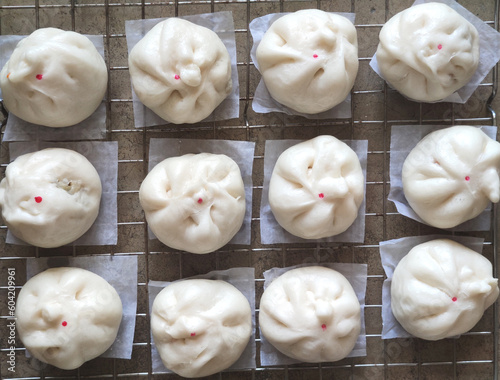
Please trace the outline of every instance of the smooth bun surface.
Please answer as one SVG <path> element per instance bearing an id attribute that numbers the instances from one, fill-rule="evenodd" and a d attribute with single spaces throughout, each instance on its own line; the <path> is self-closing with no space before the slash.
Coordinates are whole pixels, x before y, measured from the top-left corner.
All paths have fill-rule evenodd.
<path id="1" fill-rule="evenodd" d="M 273 214 L 280 225 L 291 234 L 306 239 L 317 239 L 337 235 L 348 229 L 357 217 L 359 208 L 364 198 L 364 177 L 358 156 L 349 146 L 332 136 L 325 135 L 294 145 L 283 152 L 278 159 L 275 166 L 270 180 L 269 191 L 269 201 Z"/>
<path id="2" fill-rule="evenodd" d="M 30 353 L 38 359 L 44 362 L 66 370 L 77 368 L 86 362 L 104 353 L 115 341 L 122 318 L 122 304 L 118 293 L 106 280 L 90 271 L 78 268 L 61 267 L 49 269 L 34 276 L 23 286 L 17 299 L 16 310 L 16 327 L 22 341 Z"/>
<path id="3" fill-rule="evenodd" d="M 419 101 L 429 102 L 441 100 L 463 87 L 471 79 L 479 64 L 479 49 L 480 41 L 478 32 L 473 25 L 449 6 L 439 3 L 426 3 L 411 7 L 393 16 L 383 27 L 379 36 L 380 41 L 377 50 L 376 55 L 379 68 L 385 80 L 398 91 L 409 98 Z"/>
<path id="4" fill-rule="evenodd" d="M 262 333 L 268 341 L 282 353 L 294 359 L 306 362 L 327 362 L 341 360 L 351 352 L 355 345 L 361 330 L 360 303 L 351 285 L 343 275 L 332 269 L 317 266 L 293 269 L 276 278 L 265 290 L 260 302 L 259 323 Z"/>
<path id="5" fill-rule="evenodd" d="M 500 143 L 490 138 L 478 128 L 467 126 L 455 126 L 432 132 L 423 138 L 408 155 L 403 165 L 402 178 L 404 194 L 408 202 L 417 215 L 430 225 L 440 228 L 451 228 L 477 216 L 486 208 L 489 202 L 497 203 L 500 198 L 500 182 L 499 178 L 500 164 Z"/>
<path id="6" fill-rule="evenodd" d="M 147 176 L 140 187 L 139 195 L 142 208 L 144 209 L 149 226 L 159 240 L 170 247 L 194 253 L 206 253 L 215 251 L 228 243 L 241 228 L 246 210 L 244 185 L 238 165 L 229 156 L 204 153 L 167 158 L 154 167 Z"/>
<path id="7" fill-rule="evenodd" d="M 50 127 L 64 127 L 74 125 L 88 118 L 100 105 L 106 92 L 108 79 L 107 68 L 103 58 L 89 39 L 83 35 L 70 31 L 65 31 L 54 28 L 41 28 L 19 42 L 12 54 L 0 73 L 0 86 L 2 90 L 4 104 L 8 110 L 20 118 L 28 122 Z"/>
<path id="8" fill-rule="evenodd" d="M 225 46 L 217 34 L 209 29 L 179 18 L 169 18 L 153 27 L 133 48 L 129 57 L 129 67 L 133 88 L 142 103 L 163 119 L 176 124 L 185 123 L 196 123 L 208 117 L 213 111 L 232 91 L 231 68 L 231 59 Z"/>
<path id="9" fill-rule="evenodd" d="M 358 70 L 358 55 L 357 34 L 354 25 L 345 17 L 315 9 L 307 9 L 288 14 L 278 19 L 272 24 L 264 35 L 256 51 L 256 55 L 262 77 L 271 96 L 280 103 L 302 113 L 314 114 L 329 110 L 346 98 L 353 86 Z"/>
<path id="10" fill-rule="evenodd" d="M 61 148 L 49 148 L 20 156 L 7 166 L 5 177 L 0 183 L 0 206 L 2 210 L 2 216 L 10 231 L 18 238 L 28 243 L 39 247 L 48 248 L 58 247 L 73 242 L 85 233 L 92 225 L 98 216 L 102 190 L 101 180 L 94 166 L 81 154 L 72 150 Z"/>
<path id="11" fill-rule="evenodd" d="M 167 368 L 184 377 L 198 377 L 207 376 L 221 371 L 229 367 L 236 362 L 246 347 L 252 332 L 252 314 L 249 302 L 242 293 L 232 285 L 224 281 L 215 280 L 191 279 L 170 284 L 160 292 L 154 300 L 151 319 L 151 327 L 154 341 L 163 362 Z"/>
<path id="12" fill-rule="evenodd" d="M 391 305 L 394 316 L 406 331 L 419 338 L 430 340 L 436 340 L 461 334 L 470 330 L 481 318 L 485 310 L 496 301 L 499 293 L 498 280 L 492 277 L 492 265 L 486 258 L 474 251 L 456 242 L 445 239 L 438 239 L 418 245 L 411 250 L 398 264 L 393 275 L 391 287 Z"/>

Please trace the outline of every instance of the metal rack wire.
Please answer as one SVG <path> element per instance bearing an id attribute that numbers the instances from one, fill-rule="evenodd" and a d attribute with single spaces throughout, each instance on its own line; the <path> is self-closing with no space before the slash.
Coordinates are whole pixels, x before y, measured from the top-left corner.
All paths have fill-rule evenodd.
<path id="1" fill-rule="evenodd" d="M 477 326 L 458 340 L 427 342 L 416 339 L 398 339 L 386 341 L 381 339 L 381 290 L 384 277 L 378 253 L 379 241 L 413 235 L 424 235 L 436 231 L 399 215 L 388 201 L 390 127 L 399 124 L 449 124 L 496 125 L 495 98 L 497 87 L 497 68 L 483 82 L 466 105 L 420 104 L 408 101 L 387 87 L 367 65 L 376 48 L 380 27 L 394 14 L 411 5 L 412 0 L 260 0 L 141 1 L 125 0 L 0 0 L 0 34 L 27 34 L 40 27 L 54 26 L 83 33 L 104 35 L 109 77 L 107 109 L 107 140 L 119 141 L 118 223 L 119 239 L 117 246 L 64 248 L 53 251 L 5 244 L 6 226 L 0 228 L 0 258 L 1 268 L 0 297 L 7 296 L 6 268 L 15 267 L 17 291 L 25 281 L 24 265 L 26 257 L 56 255 L 137 255 L 139 260 L 137 323 L 132 360 L 96 359 L 73 371 L 62 371 L 49 367 L 38 368 L 24 356 L 24 348 L 18 339 L 16 351 L 17 364 L 15 373 L 8 372 L 5 364 L 9 348 L 6 341 L 8 312 L 4 303 L 0 307 L 0 362 L 2 378 L 36 379 L 95 378 L 170 379 L 178 376 L 152 373 L 151 368 L 147 284 L 149 280 L 173 280 L 218 269 L 240 266 L 255 267 L 257 300 L 262 292 L 263 271 L 276 266 L 287 266 L 308 262 L 344 262 L 367 263 L 369 272 L 365 315 L 367 323 L 367 356 L 333 363 L 311 364 L 264 368 L 257 359 L 257 369 L 234 373 L 230 372 L 214 375 L 213 379 L 302 379 L 365 378 L 390 379 L 415 378 L 485 379 L 498 378 L 498 322 L 497 307 L 488 311 Z M 226 247 L 213 254 L 198 256 L 172 251 L 161 244 L 147 239 L 147 229 L 137 196 L 140 183 L 147 172 L 149 141 L 151 137 L 209 138 L 255 141 L 252 235 L 252 244 L 248 247 Z M 127 61 L 124 21 L 128 19 L 152 18 L 221 11 L 232 10 L 235 20 L 240 88 L 240 119 L 183 126 L 134 129 Z M 369 140 L 367 191 L 366 236 L 364 244 L 308 244 L 264 246 L 260 244 L 259 209 L 263 178 L 264 140 L 289 138 L 306 139 L 320 134 L 331 134 L 340 138 Z M 268 13 L 299 10 L 303 8 L 318 8 L 329 11 L 355 12 L 359 43 L 360 69 L 352 95 L 352 118 L 343 120 L 311 120 L 274 114 L 262 115 L 252 113 L 251 102 L 259 76 L 250 58 L 251 38 L 248 27 L 251 20 Z M 497 30 L 499 0 L 489 0 L 481 4 L 474 0 L 459 1 Z M 498 209 L 494 207 L 492 231 L 472 235 L 485 237 L 484 252 L 497 268 L 498 240 Z M 7 143 L 1 143 L 0 150 L 2 175 L 9 160 Z M 257 337 L 257 350 L 261 341 Z"/>

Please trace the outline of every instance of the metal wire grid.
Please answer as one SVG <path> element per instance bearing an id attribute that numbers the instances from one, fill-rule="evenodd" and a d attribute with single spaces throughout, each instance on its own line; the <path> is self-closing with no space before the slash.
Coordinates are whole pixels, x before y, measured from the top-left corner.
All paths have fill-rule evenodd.
<path id="1" fill-rule="evenodd" d="M 451 124 L 496 125 L 496 115 L 492 106 L 497 87 L 497 68 L 465 106 L 419 104 L 406 101 L 371 74 L 368 65 L 379 30 L 385 21 L 399 11 L 411 5 L 412 1 L 373 0 L 305 1 L 167 1 L 59 0 L 2 0 L 0 4 L 0 34 L 27 34 L 38 27 L 55 26 L 84 33 L 104 35 L 110 77 L 107 106 L 107 140 L 119 141 L 119 241 L 117 246 L 99 247 L 72 247 L 53 251 L 5 245 L 6 226 L 0 228 L 2 275 L 0 290 L 3 298 L 7 292 L 5 271 L 9 267 L 16 267 L 17 290 L 25 281 L 24 265 L 26 257 L 66 254 L 137 255 L 139 260 L 138 307 L 134 352 L 131 360 L 97 359 L 74 371 L 61 371 L 48 367 L 36 369 L 24 356 L 24 347 L 17 341 L 17 374 L 6 372 L 6 356 L 9 349 L 5 341 L 8 332 L 3 322 L 1 327 L 0 362 L 2 378 L 38 379 L 63 378 L 178 378 L 174 375 L 159 375 L 151 372 L 147 286 L 149 280 L 172 280 L 227 267 L 252 266 L 256 268 L 257 300 L 262 291 L 262 271 L 275 266 L 287 266 L 301 263 L 334 261 L 368 263 L 369 269 L 366 310 L 368 354 L 366 358 L 347 359 L 340 362 L 263 368 L 258 363 L 256 370 L 217 374 L 212 379 L 287 379 L 378 378 L 382 379 L 420 378 L 497 378 L 498 348 L 497 309 L 490 310 L 475 329 L 458 340 L 447 340 L 435 343 L 412 339 L 381 340 L 381 286 L 384 276 L 378 256 L 378 242 L 403 236 L 428 234 L 434 231 L 399 216 L 386 198 L 389 188 L 388 168 L 390 127 L 397 124 Z M 250 247 L 228 247 L 213 254 L 197 256 L 167 251 L 167 247 L 147 240 L 147 230 L 137 197 L 140 182 L 147 172 L 148 142 L 151 137 L 213 138 L 256 141 L 257 145 L 255 157 L 252 243 Z M 241 118 L 219 123 L 205 123 L 192 126 L 134 129 L 123 25 L 124 20 L 211 12 L 231 9 L 235 16 L 240 92 Z M 326 133 L 345 138 L 362 138 L 370 140 L 367 186 L 367 236 L 363 245 L 311 244 L 262 246 L 259 242 L 259 207 L 262 188 L 263 146 L 266 139 L 308 138 Z M 249 56 L 252 40 L 247 28 L 251 20 L 266 13 L 293 11 L 302 8 L 318 8 L 330 11 L 345 11 L 363 15 L 356 25 L 360 42 L 360 73 L 353 92 L 352 119 L 317 121 L 278 115 L 255 115 L 250 108 L 258 76 Z M 498 211 L 496 206 L 493 213 L 494 225 L 490 232 L 477 235 L 485 238 L 485 254 L 497 264 Z M 489 9 L 487 22 L 498 30 L 498 0 L 476 7 L 479 11 Z M 2 143 L 0 153 L 2 174 L 8 162 L 8 144 Z M 1 319 L 6 322 L 8 314 L 5 305 L 1 305 Z M 461 2 L 467 8 L 474 7 L 474 0 Z"/>

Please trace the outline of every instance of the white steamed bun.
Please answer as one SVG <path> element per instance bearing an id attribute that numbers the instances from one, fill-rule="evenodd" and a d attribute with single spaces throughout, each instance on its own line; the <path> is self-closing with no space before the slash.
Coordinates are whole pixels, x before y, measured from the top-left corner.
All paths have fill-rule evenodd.
<path id="1" fill-rule="evenodd" d="M 238 165 L 229 156 L 204 153 L 195 155 L 191 154 L 168 158 L 156 165 L 147 176 L 140 187 L 139 196 L 149 226 L 159 240 L 170 247 L 194 253 L 205 253 L 212 252 L 227 244 L 238 231 L 242 225 L 246 209 L 244 185 Z"/>
<path id="2" fill-rule="evenodd" d="M 41 28 L 19 42 L 12 54 L 0 73 L 0 86 L 2 90 L 4 104 L 9 111 L 25 121 L 49 127 L 64 127 L 74 125 L 89 117 L 99 107 L 106 92 L 108 79 L 107 68 L 103 58 L 89 39 L 83 35 L 70 31 L 65 31 L 54 28 Z"/>
<path id="3" fill-rule="evenodd" d="M 327 362 L 341 360 L 351 352 L 355 345 L 361 330 L 360 305 L 357 297 L 352 287 L 346 278 L 335 270 L 323 267 L 314 266 L 293 269 L 276 278 L 265 290 L 260 302 L 259 323 L 261 332 L 270 343 L 282 353 L 292 358 L 305 362 Z"/>
<path id="4" fill-rule="evenodd" d="M 358 70 L 358 55 L 357 34 L 354 26 L 346 17 L 314 9 L 307 9 L 288 14 L 278 19 L 272 24 L 263 37 L 256 51 L 256 55 L 262 77 L 271 96 L 280 103 L 299 112 L 310 114 L 314 114 L 329 110 L 346 98 L 353 86 Z"/>
<path id="5" fill-rule="evenodd" d="M 61 267 L 49 269 L 34 276 L 21 288 L 16 305 L 16 326 L 20 338 L 29 352 L 39 360 L 62 369 L 74 369 L 105 352 L 115 341 L 122 318 L 122 303 L 116 290 L 103 278 L 89 271 L 78 268 Z"/>
<path id="6" fill-rule="evenodd" d="M 479 36 L 475 27 L 463 17 L 447 5 L 439 3 L 426 3 L 411 7 L 393 16 L 383 27 L 379 36 L 380 41 L 376 53 L 377 62 L 382 75 L 389 84 L 405 96 L 417 101 L 431 102 L 441 100 L 463 87 L 471 78 L 477 69 L 479 62 Z"/>
<path id="7" fill-rule="evenodd" d="M 467 332 L 480 320 L 485 310 L 496 301 L 499 293 L 498 280 L 492 277 L 492 265 L 488 260 L 478 253 L 456 242 L 446 239 L 438 239 L 415 246 L 398 264 L 393 275 L 391 287 L 391 307 L 395 317 L 406 331 L 417 337 L 428 340 L 436 340 L 454 336 Z"/>
<path id="8" fill-rule="evenodd" d="M 20 239 L 35 246 L 46 248 L 58 247 L 72 242 L 84 234 L 92 225 L 96 219 L 99 211 L 102 189 L 100 178 L 94 166 L 82 155 L 72 150 L 61 148 L 50 148 L 20 156 L 7 166 L 5 177 L 0 183 L 0 204 L 3 219 L 11 232 Z"/>
<path id="9" fill-rule="evenodd" d="M 408 202 L 417 215 L 430 225 L 440 228 L 451 228 L 477 216 L 484 210 L 490 201 L 497 203 L 500 198 L 500 182 L 499 178 L 500 164 L 500 143 L 490 138 L 478 128 L 470 126 L 455 126 L 432 132 L 423 138 L 408 155 L 403 165 L 402 178 L 404 194 Z"/>
<path id="10" fill-rule="evenodd" d="M 165 120 L 176 124 L 185 123 L 196 123 L 208 117 L 213 111 L 232 91 L 231 68 L 231 62 L 229 54 L 225 46 L 217 34 L 209 29 L 179 18 L 169 18 L 153 27 L 133 48 L 129 57 L 129 67 L 133 88 L 142 103 Z"/>
<path id="11" fill-rule="evenodd" d="M 348 229 L 357 217 L 359 208 L 364 198 L 364 178 L 359 159 L 355 152 L 346 144 L 332 136 L 323 135 L 297 144 L 284 151 L 277 160 L 270 180 L 269 191 L 269 203 L 274 216 L 279 224 L 290 233 L 305 239 L 317 239 L 337 235 Z"/>
<path id="12" fill-rule="evenodd" d="M 199 279 L 192 279 L 172 283 L 162 290 L 155 299 L 152 307 L 151 326 L 154 341 L 164 365 L 175 373 L 188 378 L 208 376 L 226 369 L 236 362 L 248 344 L 252 331 L 252 316 L 250 304 L 243 294 L 232 285 L 224 281 Z"/>

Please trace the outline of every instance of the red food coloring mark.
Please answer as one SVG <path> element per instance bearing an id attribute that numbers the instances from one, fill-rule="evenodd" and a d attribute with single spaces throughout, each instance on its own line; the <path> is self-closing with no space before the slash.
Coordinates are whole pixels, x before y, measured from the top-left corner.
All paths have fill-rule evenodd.
<path id="1" fill-rule="evenodd" d="M 440 50 L 442 49 L 442 45 L 440 44 L 436 47 Z"/>
<path id="2" fill-rule="evenodd" d="M 190 334 L 192 338 L 193 337 L 197 335 L 195 334 L 197 333 L 193 332 Z"/>
<path id="3" fill-rule="evenodd" d="M 326 324 L 322 324 L 321 326 L 323 331 L 326 331 L 327 328 Z"/>
<path id="4" fill-rule="evenodd" d="M 466 181 L 470 181 L 470 177 L 468 176 L 466 176 L 465 179 Z"/>
<path id="5" fill-rule="evenodd" d="M 458 301 L 457 300 L 457 297 L 453 297 L 452 300 L 454 302 Z"/>
<path id="6" fill-rule="evenodd" d="M 63 321 L 62 324 L 62 326 L 66 327 L 67 326 L 67 322 L 65 321 Z"/>
<path id="7" fill-rule="evenodd" d="M 174 78 L 177 80 L 181 79 L 179 78 L 181 77 L 177 74 L 175 74 Z"/>
<path id="8" fill-rule="evenodd" d="M 323 199 L 324 198 L 324 194 L 322 193 L 321 193 L 317 196 L 319 196 L 319 198 Z"/>
<path id="9" fill-rule="evenodd" d="M 35 199 L 36 203 L 40 203 L 42 202 L 42 198 L 41 196 L 37 196 L 33 199 Z"/>
<path id="10" fill-rule="evenodd" d="M 41 80 L 43 77 L 43 75 L 42 74 L 38 74 L 37 76 L 36 74 L 36 78 L 37 80 Z"/>
<path id="11" fill-rule="evenodd" d="M 318 56 L 319 55 L 315 54 L 314 53 L 313 58 L 318 58 Z"/>
<path id="12" fill-rule="evenodd" d="M 11 73 L 8 73 L 7 75 L 7 79 L 10 77 Z"/>
<path id="13" fill-rule="evenodd" d="M 201 204 L 203 201 L 202 197 L 201 199 L 200 197 L 197 202 L 199 203 L 197 204 Z"/>

